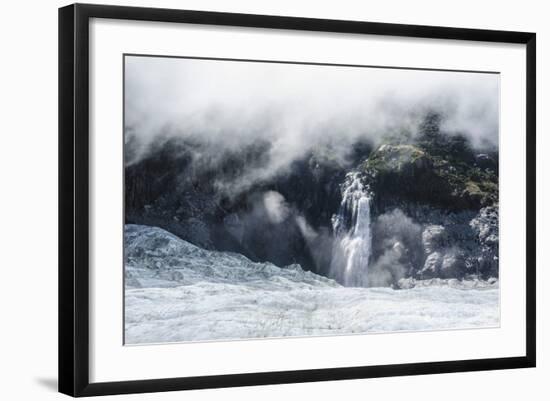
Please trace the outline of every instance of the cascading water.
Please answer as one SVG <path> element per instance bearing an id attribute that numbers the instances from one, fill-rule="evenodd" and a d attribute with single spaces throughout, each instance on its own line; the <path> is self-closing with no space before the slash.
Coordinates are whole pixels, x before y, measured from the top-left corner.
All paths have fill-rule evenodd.
<path id="1" fill-rule="evenodd" d="M 333 215 L 332 222 L 335 239 L 330 271 L 333 278 L 345 286 L 366 287 L 367 283 L 368 264 L 371 251 L 371 245 L 372 239 L 370 225 L 370 195 L 368 189 L 363 183 L 358 172 L 347 173 L 342 194 L 342 200 L 337 214 Z"/>

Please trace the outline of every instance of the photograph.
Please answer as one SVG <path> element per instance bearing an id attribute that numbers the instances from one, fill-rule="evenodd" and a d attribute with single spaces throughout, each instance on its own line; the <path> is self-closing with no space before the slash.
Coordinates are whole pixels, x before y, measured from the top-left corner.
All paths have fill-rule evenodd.
<path id="1" fill-rule="evenodd" d="M 123 63 L 124 261 L 124 345 L 165 343 L 493 328 L 500 326 L 499 245 L 499 157 L 500 73 L 489 71 L 461 71 L 377 66 L 300 63 L 283 60 L 244 60 L 125 54 Z"/>
<path id="2" fill-rule="evenodd" d="M 550 305 L 543 265 L 550 259 L 550 160 L 544 149 L 550 149 L 550 82 L 550 26 L 543 2 L 462 1 L 456 5 L 436 0 L 369 2 L 174 0 L 152 1 L 109 0 L 80 3 L 34 0 L 5 3 L 2 31 L 4 56 L 2 67 L 3 128 L 1 138 L 3 269 L 0 371 L 4 372 L 0 400 L 56 401 L 107 396 L 106 400 L 189 401 L 333 401 L 343 397 L 393 401 L 543 400 L 550 394 Z"/>

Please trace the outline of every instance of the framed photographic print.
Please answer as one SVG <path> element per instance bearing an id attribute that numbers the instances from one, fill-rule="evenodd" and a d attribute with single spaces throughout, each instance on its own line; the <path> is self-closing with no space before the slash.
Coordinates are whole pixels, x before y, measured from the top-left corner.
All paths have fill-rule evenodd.
<path id="1" fill-rule="evenodd" d="M 535 34 L 531 33 L 208 12 L 77 4 L 59 9 L 59 390 L 65 394 L 83 396 L 532 367 L 535 361 Z"/>

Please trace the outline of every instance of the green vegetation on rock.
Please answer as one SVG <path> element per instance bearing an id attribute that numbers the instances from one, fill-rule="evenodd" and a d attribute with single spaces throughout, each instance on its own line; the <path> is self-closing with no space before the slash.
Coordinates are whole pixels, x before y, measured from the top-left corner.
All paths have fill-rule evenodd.
<path id="1" fill-rule="evenodd" d="M 464 137 L 457 135 L 442 134 L 432 126 L 428 126 L 416 141 L 407 144 L 401 143 L 394 135 L 372 152 L 359 168 L 364 172 L 380 206 L 387 202 L 394 203 L 396 199 L 403 201 L 437 205 L 452 209 L 476 209 L 498 203 L 498 158 L 495 154 L 479 153 L 472 149 Z"/>

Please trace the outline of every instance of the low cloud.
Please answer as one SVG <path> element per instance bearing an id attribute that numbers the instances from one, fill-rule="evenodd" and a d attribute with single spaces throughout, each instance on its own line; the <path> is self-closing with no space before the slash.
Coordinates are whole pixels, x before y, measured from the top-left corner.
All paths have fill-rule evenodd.
<path id="1" fill-rule="evenodd" d="M 328 149 L 333 162 L 346 165 L 353 145 L 359 141 L 366 141 L 376 145 L 384 135 L 405 131 L 415 135 L 428 109 L 442 115 L 442 128 L 450 135 L 460 133 L 469 138 L 473 146 L 496 146 L 498 141 L 499 75 L 493 74 L 343 67 L 144 57 L 127 57 L 125 64 L 125 139 L 133 143 L 134 155 L 128 163 L 137 161 L 149 152 L 152 145 L 169 138 L 180 138 L 197 145 L 196 164 L 214 169 L 226 156 L 256 144 L 265 144 L 262 160 L 247 167 L 238 178 L 224 183 L 224 191 L 243 192 L 254 183 L 263 182 L 288 170 L 294 161 L 317 149 Z"/>

